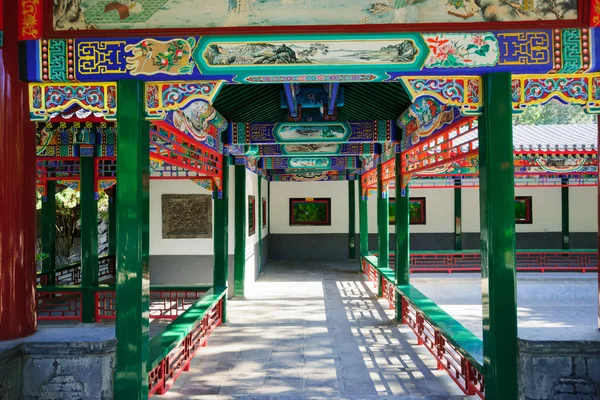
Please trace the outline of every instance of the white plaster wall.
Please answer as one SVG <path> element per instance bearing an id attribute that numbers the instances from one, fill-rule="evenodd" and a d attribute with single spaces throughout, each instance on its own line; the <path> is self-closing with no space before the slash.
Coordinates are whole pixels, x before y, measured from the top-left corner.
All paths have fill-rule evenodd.
<path id="1" fill-rule="evenodd" d="M 596 187 L 574 187 L 569 189 L 569 228 L 570 232 L 598 232 L 598 192 Z"/>
<path id="2" fill-rule="evenodd" d="M 210 192 L 202 188 L 190 180 L 150 180 L 150 255 L 209 255 L 213 254 L 213 239 L 162 239 L 162 194 L 210 194 Z M 213 216 L 214 214 L 214 204 L 213 206 Z"/>
<path id="3" fill-rule="evenodd" d="M 462 189 L 461 209 L 462 221 L 462 233 L 476 233 L 480 231 L 479 201 L 479 189 L 468 188 L 466 189 Z M 430 190 L 436 190 L 435 188 Z"/>
<path id="4" fill-rule="evenodd" d="M 245 287 L 247 288 L 255 282 L 258 275 L 258 265 L 257 261 L 258 257 L 256 245 L 258 241 L 258 186 L 257 175 L 246 169 L 246 192 L 245 197 L 246 213 L 246 222 L 245 226 L 246 234 L 246 257 L 244 275 Z M 248 205 L 248 196 L 254 196 L 255 200 L 255 219 L 256 217 L 255 232 L 251 235 L 249 235 L 249 225 L 250 211 Z"/>
<path id="5" fill-rule="evenodd" d="M 561 232 L 561 192 L 560 188 L 515 188 L 515 196 L 532 196 L 533 224 L 516 224 L 516 232 L 534 232 L 538 233 L 551 232 Z M 468 233 L 474 233 L 479 232 L 480 227 L 479 200 L 479 190 L 467 188 L 462 190 L 462 224 L 463 232 Z M 434 191 L 439 189 L 429 189 Z M 573 203 L 570 208 L 574 208 Z"/>
<path id="6" fill-rule="evenodd" d="M 410 228 L 411 233 L 446 233 L 454 231 L 454 206 L 453 189 L 411 189 L 409 193 L 410 197 L 426 197 L 426 225 L 411 225 Z M 377 197 L 370 196 L 368 202 L 369 233 L 377 234 Z M 388 197 L 395 197 L 395 190 L 389 190 Z M 395 233 L 395 225 L 390 225 L 390 233 Z M 358 207 L 357 209 L 357 221 L 358 219 Z"/>
<path id="7" fill-rule="evenodd" d="M 150 255 L 213 255 L 214 251 L 213 242 L 213 238 L 201 239 L 162 239 L 162 194 L 212 194 L 190 180 L 173 179 L 175 180 L 150 180 Z M 230 218 L 228 240 L 229 243 L 228 254 L 234 254 L 234 228 L 233 224 L 234 210 L 233 194 L 234 186 L 233 179 L 230 179 L 229 186 L 230 195 L 229 202 L 229 214 Z M 230 177 L 233 177 L 234 169 L 230 166 Z M 213 203 L 213 218 L 214 216 L 214 201 Z"/>
<path id="8" fill-rule="evenodd" d="M 274 234 L 344 233 L 348 232 L 348 181 L 334 181 L 332 182 L 271 182 L 271 202 L 270 206 L 271 226 L 271 233 Z M 331 198 L 331 226 L 289 226 L 289 198 Z"/>

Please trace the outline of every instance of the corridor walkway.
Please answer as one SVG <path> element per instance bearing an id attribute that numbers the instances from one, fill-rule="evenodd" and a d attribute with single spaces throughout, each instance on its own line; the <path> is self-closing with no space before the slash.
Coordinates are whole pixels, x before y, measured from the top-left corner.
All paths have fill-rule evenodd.
<path id="1" fill-rule="evenodd" d="M 380 397 L 409 399 L 461 399 L 465 398 L 444 371 L 437 371 L 435 361 L 422 346 L 416 347 L 416 340 L 409 328 L 397 326 L 385 300 L 377 301 L 372 284 L 367 282 L 357 271 L 357 263 L 297 263 L 282 262 L 266 265 L 264 274 L 250 287 L 246 288 L 247 300 L 230 300 L 228 310 L 228 324 L 217 329 L 210 338 L 208 347 L 201 349 L 195 357 L 190 372 L 184 372 L 164 398 L 189 399 L 245 398 L 252 399 L 354 398 L 367 399 Z"/>

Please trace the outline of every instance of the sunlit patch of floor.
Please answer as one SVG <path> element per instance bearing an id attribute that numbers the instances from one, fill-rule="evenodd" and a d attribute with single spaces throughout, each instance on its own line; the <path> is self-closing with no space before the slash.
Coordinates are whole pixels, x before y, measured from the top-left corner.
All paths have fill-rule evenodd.
<path id="1" fill-rule="evenodd" d="M 195 399 L 242 397 L 255 398 L 374 398 L 378 397 L 412 399 L 431 399 L 466 398 L 444 371 L 438 371 L 434 360 L 424 347 L 418 345 L 413 333 L 406 327 L 396 325 L 393 312 L 386 300 L 376 298 L 376 291 L 357 270 L 357 264 L 329 263 L 290 263 L 280 262 L 266 265 L 265 274 L 254 284 L 246 288 L 246 300 L 229 300 L 228 323 L 215 331 L 209 340 L 209 345 L 198 352 L 192 363 L 191 371 L 183 373 L 164 398 Z"/>

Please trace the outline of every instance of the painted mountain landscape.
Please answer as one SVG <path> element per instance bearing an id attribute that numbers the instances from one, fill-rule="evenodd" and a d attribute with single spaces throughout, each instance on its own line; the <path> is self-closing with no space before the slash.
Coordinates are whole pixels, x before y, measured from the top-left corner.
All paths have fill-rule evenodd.
<path id="1" fill-rule="evenodd" d="M 142 29 L 251 26 L 390 24 L 419 23 L 453 23 L 552 20 L 574 20 L 578 18 L 578 3 L 584 0 L 344 0 L 254 0 L 53 0 L 54 30 L 111 29 Z"/>
<path id="2" fill-rule="evenodd" d="M 389 41 L 374 41 L 348 42 L 326 41 L 319 43 L 301 42 L 284 44 L 262 43 L 234 44 L 228 44 L 210 43 L 202 54 L 208 66 L 231 65 L 289 64 L 317 64 L 321 63 L 332 64 L 385 63 L 412 63 L 417 55 L 418 50 L 413 41 L 407 40 L 393 42 Z"/>

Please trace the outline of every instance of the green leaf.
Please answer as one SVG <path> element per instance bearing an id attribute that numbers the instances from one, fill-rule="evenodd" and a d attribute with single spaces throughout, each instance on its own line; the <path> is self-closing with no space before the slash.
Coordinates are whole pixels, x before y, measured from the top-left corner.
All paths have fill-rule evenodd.
<path id="1" fill-rule="evenodd" d="M 484 40 L 486 41 L 490 40 L 488 41 L 496 41 L 496 38 L 493 36 L 489 35 L 485 37 Z"/>
<path id="2" fill-rule="evenodd" d="M 189 45 L 191 50 L 192 49 L 195 47 L 196 43 L 196 38 L 192 37 L 188 37 L 186 41 Z"/>
<path id="3" fill-rule="evenodd" d="M 470 44 L 467 46 L 467 50 L 471 50 L 477 48 L 478 48 L 478 46 L 474 44 Z"/>

